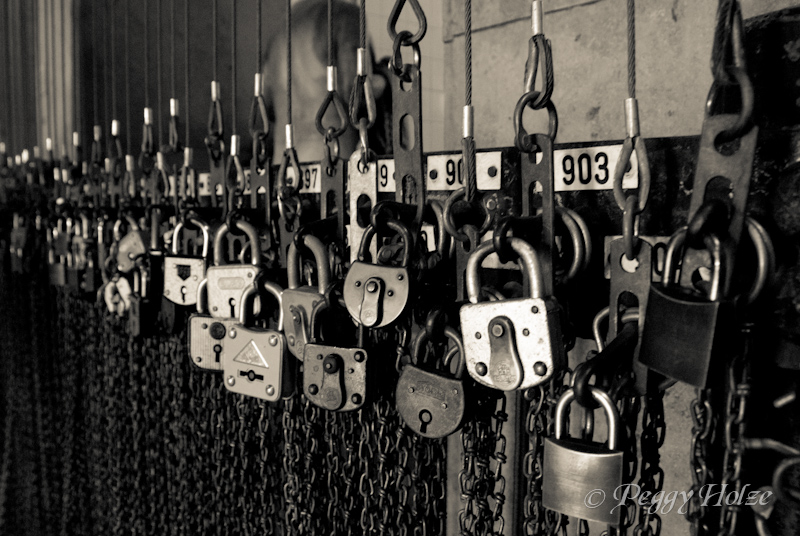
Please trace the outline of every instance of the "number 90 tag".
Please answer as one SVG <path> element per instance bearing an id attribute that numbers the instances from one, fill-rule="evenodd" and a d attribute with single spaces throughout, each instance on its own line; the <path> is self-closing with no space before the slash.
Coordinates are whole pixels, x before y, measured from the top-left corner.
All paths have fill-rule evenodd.
<path id="1" fill-rule="evenodd" d="M 582 147 L 554 150 L 554 172 L 555 192 L 561 192 L 599 190 L 611 190 L 613 186 L 613 174 L 622 148 L 622 144 L 604 146 Z M 623 177 L 623 189 L 634 189 L 638 187 L 638 166 L 635 151 L 630 157 L 630 164 Z"/>

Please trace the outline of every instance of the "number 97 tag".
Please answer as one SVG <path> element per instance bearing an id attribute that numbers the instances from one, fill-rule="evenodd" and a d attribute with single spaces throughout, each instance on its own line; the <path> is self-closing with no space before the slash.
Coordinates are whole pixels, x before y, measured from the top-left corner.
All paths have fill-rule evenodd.
<path id="1" fill-rule="evenodd" d="M 611 190 L 613 186 L 613 174 L 622 148 L 622 144 L 604 146 L 582 147 L 554 150 L 554 179 L 556 192 L 589 191 Z M 638 166 L 635 151 L 631 156 L 629 165 L 623 177 L 623 189 L 634 189 L 638 187 Z"/>

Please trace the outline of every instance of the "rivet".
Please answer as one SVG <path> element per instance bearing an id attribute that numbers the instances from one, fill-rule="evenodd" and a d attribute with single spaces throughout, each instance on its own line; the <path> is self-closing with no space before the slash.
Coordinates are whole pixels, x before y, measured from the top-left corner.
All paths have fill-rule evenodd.
<path id="1" fill-rule="evenodd" d="M 504 329 L 502 325 L 498 324 L 494 324 L 491 329 L 492 333 L 493 336 L 497 337 L 501 337 L 504 333 Z"/>
<path id="2" fill-rule="evenodd" d="M 266 389 L 266 391 L 267 395 L 272 396 L 275 394 L 275 388 L 271 385 L 269 385 Z"/>
<path id="3" fill-rule="evenodd" d="M 540 376 L 542 376 L 546 375 L 548 370 L 546 364 L 540 361 L 539 361 L 535 363 L 533 368 L 535 373 Z"/>
<path id="4" fill-rule="evenodd" d="M 294 346 L 295 344 L 295 340 L 294 336 L 289 335 L 288 340 L 290 346 Z"/>
<path id="5" fill-rule="evenodd" d="M 479 362 L 476 366 L 476 371 L 479 376 L 484 376 L 486 375 L 488 371 L 487 367 L 485 363 Z"/>
<path id="6" fill-rule="evenodd" d="M 229 337 L 233 339 L 236 338 L 237 333 L 235 329 L 233 328 L 231 328 L 229 332 Z"/>
<path id="7" fill-rule="evenodd" d="M 355 284 L 356 287 L 360 287 L 362 283 L 360 282 L 362 281 L 356 281 Z"/>
<path id="8" fill-rule="evenodd" d="M 377 291 L 378 286 L 376 282 L 374 281 L 370 281 L 367 286 L 366 288 L 367 292 L 373 293 Z"/>
<path id="9" fill-rule="evenodd" d="M 207 323 L 203 323 L 201 326 L 202 329 L 208 329 L 208 325 Z"/>
<path id="10" fill-rule="evenodd" d="M 229 386 L 234 386 L 235 384 L 235 380 L 234 376 L 229 376 L 226 381 Z"/>
<path id="11" fill-rule="evenodd" d="M 197 356 L 195 359 L 197 363 L 198 363 L 202 362 L 202 358 L 201 356 Z"/>
<path id="12" fill-rule="evenodd" d="M 248 272 L 247 274 L 247 278 L 251 278 L 253 277 L 253 273 L 252 272 Z"/>
<path id="13" fill-rule="evenodd" d="M 213 312 L 214 311 L 216 311 L 219 309 L 217 308 L 219 307 L 216 306 L 212 307 Z"/>
<path id="14" fill-rule="evenodd" d="M 323 359 L 323 355 L 321 354 L 317 354 L 317 358 L 318 360 L 322 360 Z"/>
<path id="15" fill-rule="evenodd" d="M 348 371 L 349 374 L 354 374 L 355 370 L 354 368 L 349 368 Z"/>
<path id="16" fill-rule="evenodd" d="M 277 336 L 273 335 L 271 337 L 270 335 L 269 344 L 272 346 L 276 346 L 278 342 Z"/>
<path id="17" fill-rule="evenodd" d="M 397 277 L 398 281 L 402 281 L 404 279 L 404 275 L 402 274 L 398 274 Z"/>
<path id="18" fill-rule="evenodd" d="M 529 336 L 530 332 L 529 329 L 525 328 L 522 332 L 524 336 Z"/>
<path id="19" fill-rule="evenodd" d="M 415 388 L 412 386 L 411 385 L 408 389 L 409 394 L 410 393 L 414 393 L 415 392 Z"/>
<path id="20" fill-rule="evenodd" d="M 441 405 L 442 409 L 447 409 L 447 407 L 448 407 L 446 403 L 442 403 Z"/>
<path id="21" fill-rule="evenodd" d="M 319 391 L 319 389 L 317 385 L 315 384 L 311 384 L 310 386 L 309 384 L 308 390 L 311 395 L 316 395 Z"/>
<path id="22" fill-rule="evenodd" d="M 394 294 L 393 290 L 389 290 L 387 293 L 387 296 L 391 297 L 391 296 L 395 295 Z"/>
<path id="23" fill-rule="evenodd" d="M 365 358 L 365 354 L 363 352 L 359 351 L 358 351 L 354 354 L 354 358 L 356 362 L 363 362 Z"/>
<path id="24" fill-rule="evenodd" d="M 533 306 L 531 309 L 532 313 L 534 314 L 538 314 L 539 310 L 540 309 L 536 306 Z"/>
<path id="25" fill-rule="evenodd" d="M 482 336 L 480 332 L 476 332 L 475 334 L 475 338 L 477 339 L 481 339 Z"/>
<path id="26" fill-rule="evenodd" d="M 360 404 L 362 400 L 362 398 L 360 394 L 354 394 L 351 396 L 351 400 L 353 404 Z"/>
<path id="27" fill-rule="evenodd" d="M 167 289 L 165 289 L 164 293 L 165 295 L 169 295 L 170 293 L 171 292 Z"/>
<path id="28" fill-rule="evenodd" d="M 452 391 L 454 395 L 457 395 L 458 393 L 458 389 L 453 389 Z"/>

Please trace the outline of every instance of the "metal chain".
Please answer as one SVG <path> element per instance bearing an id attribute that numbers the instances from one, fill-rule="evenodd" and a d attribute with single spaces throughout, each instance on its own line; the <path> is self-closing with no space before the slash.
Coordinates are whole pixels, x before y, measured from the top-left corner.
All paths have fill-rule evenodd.
<path id="1" fill-rule="evenodd" d="M 641 468 L 639 484 L 642 495 L 646 492 L 651 493 L 652 498 L 663 489 L 664 471 L 659 465 L 660 459 L 659 449 L 663 445 L 665 438 L 666 424 L 664 416 L 663 392 L 657 391 L 652 393 L 648 393 L 644 398 L 642 417 L 641 448 Z M 639 521 L 635 529 L 636 536 L 659 536 L 661 529 L 661 519 L 657 512 L 651 510 L 655 501 L 651 500 L 639 506 Z"/>
<path id="2" fill-rule="evenodd" d="M 303 406 L 302 419 L 300 423 L 301 436 L 304 440 L 303 449 L 303 465 L 301 494 L 299 502 L 299 511 L 301 527 L 301 532 L 310 533 L 320 533 L 320 524 L 322 517 L 316 506 L 321 503 L 317 480 L 317 476 L 321 471 L 316 460 L 321 459 L 319 446 L 321 442 L 322 435 L 319 425 L 319 408 L 308 400 L 305 396 L 301 394 L 300 399 Z"/>
<path id="3" fill-rule="evenodd" d="M 340 492 L 343 476 L 341 472 L 342 464 L 340 453 L 340 443 L 344 438 L 341 430 L 339 412 L 325 411 L 324 416 L 324 439 L 327 449 L 325 456 L 325 464 L 326 482 L 328 493 L 328 500 L 326 518 L 330 524 L 330 536 L 336 536 L 344 533 L 344 521 L 340 498 Z"/>
<path id="4" fill-rule="evenodd" d="M 748 399 L 751 391 L 750 380 L 750 363 L 748 359 L 749 343 L 753 325 L 747 322 L 742 329 L 745 339 L 745 346 L 742 352 L 738 354 L 727 364 L 727 401 L 725 410 L 724 447 L 721 489 L 725 490 L 730 485 L 738 496 L 741 492 L 742 486 L 741 476 L 743 459 L 745 449 L 743 442 L 746 432 L 746 417 Z M 737 523 L 740 505 L 735 503 L 730 505 L 726 500 L 721 515 L 718 536 L 733 536 L 736 532 Z"/>
<path id="5" fill-rule="evenodd" d="M 692 536 L 698 536 L 708 533 L 708 527 L 705 520 L 707 509 L 702 500 L 701 491 L 712 477 L 708 464 L 707 457 L 708 450 L 711 443 L 714 417 L 710 399 L 710 391 L 706 389 L 698 389 L 696 398 L 693 402 L 691 407 L 693 424 L 692 431 L 691 451 L 692 483 L 691 489 L 692 495 L 688 503 L 686 518 L 692 525 Z"/>
<path id="6" fill-rule="evenodd" d="M 493 435 L 495 442 L 495 448 L 491 458 L 494 460 L 493 481 L 491 496 L 494 501 L 494 506 L 492 512 L 492 534 L 503 534 L 505 521 L 502 514 L 505 501 L 505 486 L 506 482 L 502 472 L 508 458 L 506 454 L 507 439 L 503 434 L 504 423 L 508 421 L 508 415 L 506 411 L 507 398 L 504 392 L 499 398 L 498 403 L 498 407 L 493 416 L 494 426 Z"/>
<path id="7" fill-rule="evenodd" d="M 299 410 L 300 403 L 298 394 L 284 400 L 284 409 L 282 421 L 284 440 L 283 468 L 284 474 L 283 483 L 284 509 L 284 534 L 290 535 L 299 534 L 300 520 L 298 505 L 300 482 L 300 446 L 296 443 L 301 414 Z"/>

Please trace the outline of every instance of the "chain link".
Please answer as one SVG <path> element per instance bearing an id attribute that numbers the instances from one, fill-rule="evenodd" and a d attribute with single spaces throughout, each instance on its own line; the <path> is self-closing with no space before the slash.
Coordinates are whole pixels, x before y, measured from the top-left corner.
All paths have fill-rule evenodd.
<path id="1" fill-rule="evenodd" d="M 660 460 L 659 450 L 665 439 L 666 424 L 664 416 L 663 392 L 648 393 L 643 399 L 641 446 L 641 454 L 642 458 L 639 484 L 642 495 L 646 492 L 651 493 L 651 500 L 639 505 L 639 521 L 634 532 L 636 536 L 659 536 L 661 529 L 661 518 L 654 509 L 655 504 L 654 497 L 663 490 L 664 470 L 659 466 Z"/>
<path id="2" fill-rule="evenodd" d="M 706 521 L 707 506 L 702 503 L 701 491 L 712 478 L 707 457 L 709 447 L 712 442 L 712 433 L 714 416 L 710 400 L 710 391 L 706 389 L 698 389 L 696 397 L 691 406 L 693 425 L 692 429 L 691 452 L 690 464 L 692 469 L 692 485 L 690 489 L 692 495 L 688 503 L 686 518 L 692 525 L 692 535 L 697 536 L 709 533 Z"/>

